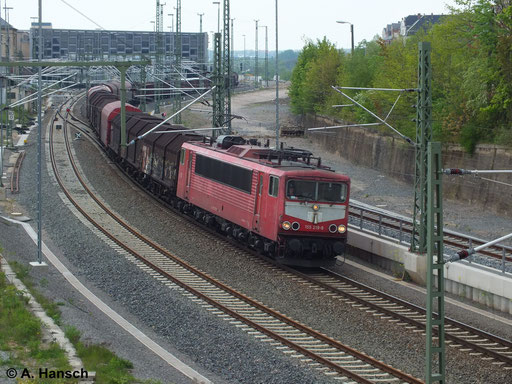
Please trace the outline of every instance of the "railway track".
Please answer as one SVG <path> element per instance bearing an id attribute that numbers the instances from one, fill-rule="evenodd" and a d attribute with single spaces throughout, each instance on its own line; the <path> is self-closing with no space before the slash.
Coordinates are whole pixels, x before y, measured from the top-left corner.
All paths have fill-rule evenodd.
<path id="1" fill-rule="evenodd" d="M 415 331 L 424 331 L 426 327 L 426 312 L 424 308 L 372 288 L 326 269 L 321 269 L 304 273 L 293 271 L 303 283 L 316 289 L 320 288 L 350 305 L 357 307 L 383 319 L 397 323 Z M 449 318 L 445 318 L 445 332 L 446 344 L 452 347 L 458 348 L 463 351 L 490 361 L 494 364 L 503 366 L 505 369 L 512 370 L 512 342 Z"/>
<path id="2" fill-rule="evenodd" d="M 10 187 L 11 193 L 18 193 L 19 191 L 19 183 L 21 167 L 25 155 L 25 151 L 21 151 L 17 159 L 12 172 L 11 175 L 11 180 Z"/>
<path id="3" fill-rule="evenodd" d="M 327 270 L 316 271 L 315 273 L 304 274 L 290 268 L 283 267 L 283 271 L 290 273 L 295 279 L 311 288 L 324 291 L 329 295 L 368 312 L 386 321 L 394 322 L 415 332 L 424 332 L 426 320 L 424 309 L 417 306 L 368 287 Z M 471 355 L 501 366 L 505 369 L 512 369 L 512 342 L 477 329 L 451 319 L 446 319 L 445 326 L 447 344 Z M 275 340 L 279 340 L 284 346 L 288 347 L 287 343 L 274 337 L 255 327 L 256 331 Z M 299 329 L 299 337 L 308 339 L 315 336 L 305 333 Z M 328 340 L 320 340 L 322 348 L 331 348 Z M 263 312 L 255 312 L 258 316 L 263 316 Z M 309 359 L 308 355 L 304 354 L 304 359 Z M 236 318 L 232 313 L 224 312 Z M 397 219 L 392 216 L 389 221 Z M 271 321 L 283 320 L 275 318 Z M 288 331 L 290 328 L 281 328 Z M 332 353 L 338 354 L 339 350 Z M 403 223 L 400 228 L 404 229 Z M 236 246 L 236 242 L 231 243 Z M 378 221 L 383 222 L 382 218 Z"/>
<path id="4" fill-rule="evenodd" d="M 165 249 L 139 233 L 106 207 L 85 184 L 74 162 L 67 132 L 67 124 L 60 133 L 50 128 L 50 156 L 55 176 L 65 195 L 82 216 L 115 245 L 128 258 L 167 285 L 181 288 L 198 299 L 213 314 L 231 317 L 234 325 L 243 329 L 257 338 L 329 375 L 345 382 L 372 383 L 421 383 L 422 381 L 316 331 L 248 297 L 189 265 Z"/>

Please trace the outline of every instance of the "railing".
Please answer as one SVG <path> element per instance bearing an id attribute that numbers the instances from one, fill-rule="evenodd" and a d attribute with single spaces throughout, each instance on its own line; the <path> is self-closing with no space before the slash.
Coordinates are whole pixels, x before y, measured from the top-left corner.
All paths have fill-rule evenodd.
<path id="1" fill-rule="evenodd" d="M 359 228 L 362 231 L 368 232 L 380 238 L 384 238 L 389 241 L 394 241 L 401 245 L 410 246 L 410 240 L 412 229 L 412 219 L 390 212 L 377 209 L 362 203 L 353 201 L 350 205 L 349 212 L 349 224 Z M 502 244 L 495 244 L 491 250 L 482 251 L 475 255 L 469 257 L 465 260 L 470 264 L 481 266 L 495 270 L 501 271 L 502 274 L 508 273 L 512 273 L 512 257 L 506 255 L 508 253 L 512 255 L 512 248 Z M 474 243 L 483 244 L 487 241 L 466 235 L 448 230 L 444 230 L 445 238 L 445 243 L 452 252 L 456 249 L 458 250 L 467 248 L 472 249 Z"/>

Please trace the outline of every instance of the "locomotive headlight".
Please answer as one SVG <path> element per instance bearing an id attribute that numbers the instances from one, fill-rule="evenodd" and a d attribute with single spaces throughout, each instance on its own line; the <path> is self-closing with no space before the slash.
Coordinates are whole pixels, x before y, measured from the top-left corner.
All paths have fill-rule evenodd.
<path id="1" fill-rule="evenodd" d="M 314 204 L 312 207 L 312 208 L 314 211 L 318 211 L 320 207 L 319 206 L 318 204 Z"/>
<path id="2" fill-rule="evenodd" d="M 338 232 L 341 233 L 345 233 L 346 229 L 347 228 L 343 225 L 339 225 L 338 228 Z"/>
<path id="3" fill-rule="evenodd" d="M 292 227 L 291 226 L 290 222 L 286 221 L 282 223 L 282 227 L 284 230 L 288 230 Z"/>

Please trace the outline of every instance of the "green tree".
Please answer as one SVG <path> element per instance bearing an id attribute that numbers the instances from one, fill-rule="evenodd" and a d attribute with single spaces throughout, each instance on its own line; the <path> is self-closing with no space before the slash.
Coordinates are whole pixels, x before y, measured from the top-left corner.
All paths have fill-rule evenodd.
<path id="1" fill-rule="evenodd" d="M 298 114 L 304 114 L 312 110 L 308 110 L 305 98 L 305 85 L 307 73 L 310 65 L 317 56 L 318 47 L 311 41 L 308 41 L 301 51 L 297 60 L 297 63 L 292 72 L 291 81 L 288 93 L 290 98 L 291 108 L 292 112 Z"/>

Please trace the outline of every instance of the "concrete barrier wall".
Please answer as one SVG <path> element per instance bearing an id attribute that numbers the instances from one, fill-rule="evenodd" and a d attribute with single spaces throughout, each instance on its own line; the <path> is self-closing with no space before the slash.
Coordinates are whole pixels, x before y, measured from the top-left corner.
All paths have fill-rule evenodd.
<path id="1" fill-rule="evenodd" d="M 414 180 L 415 153 L 413 148 L 403 140 L 389 134 L 383 134 L 370 127 L 360 128 L 355 127 L 333 130 L 334 134 L 324 135 L 320 134 L 306 133 L 309 139 L 321 144 L 325 149 L 351 161 L 356 164 L 376 169 L 391 177 L 408 182 L 412 184 Z M 487 181 L 471 175 L 463 176 L 444 176 L 444 196 L 471 204 L 477 204 L 483 208 L 504 214 L 512 215 L 512 201 L 510 192 L 512 183 L 512 174 L 482 176 L 505 184 Z M 478 169 L 482 170 L 493 169 L 512 169 L 512 149 L 491 145 L 478 145 L 473 155 L 468 154 L 459 145 L 444 145 L 443 150 L 443 167 L 451 168 Z M 341 122 L 319 117 L 307 117 L 302 122 L 305 128 L 341 124 Z"/>

